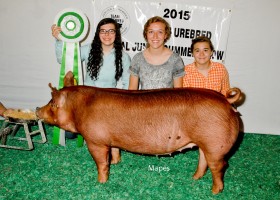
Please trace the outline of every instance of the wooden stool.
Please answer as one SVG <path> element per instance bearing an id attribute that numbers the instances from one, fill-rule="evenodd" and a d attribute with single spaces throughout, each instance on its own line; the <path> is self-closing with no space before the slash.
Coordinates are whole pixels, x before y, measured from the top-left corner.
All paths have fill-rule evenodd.
<path id="1" fill-rule="evenodd" d="M 40 143 L 44 143 L 47 141 L 46 137 L 41 120 L 27 120 L 9 119 L 5 119 L 0 130 L 1 143 L 0 147 L 13 149 L 24 150 L 32 150 L 34 147 L 33 142 Z M 11 139 L 15 139 L 21 141 L 27 141 L 27 143 L 28 147 L 26 148 L 18 146 L 13 146 L 7 145 L 8 134 L 11 134 Z M 16 133 L 17 133 L 20 126 L 23 126 L 25 134 L 25 137 L 16 137 Z M 40 140 L 32 140 L 32 136 L 37 135 L 39 134 L 40 132 L 41 138 Z M 30 126 L 37 126 L 37 124 L 39 129 L 30 132 Z M 13 133 L 9 133 L 8 127 L 9 127 L 11 126 L 14 128 L 10 129 Z"/>

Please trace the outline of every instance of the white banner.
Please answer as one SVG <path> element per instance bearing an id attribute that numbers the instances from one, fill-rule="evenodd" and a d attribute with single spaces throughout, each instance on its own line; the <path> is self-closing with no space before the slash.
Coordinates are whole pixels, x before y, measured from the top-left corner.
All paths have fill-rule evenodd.
<path id="1" fill-rule="evenodd" d="M 231 11 L 230 9 L 217 8 L 192 5 L 188 5 L 180 3 L 155 2 L 115 0 L 101 0 L 97 1 L 94 1 L 94 13 L 93 26 L 95 31 L 96 26 L 101 19 L 107 17 L 114 18 L 121 26 L 122 36 L 125 50 L 133 57 L 137 52 L 144 50 L 146 43 L 142 34 L 144 25 L 149 18 L 153 16 L 160 16 L 169 22 L 172 30 L 172 34 L 170 40 L 165 44 L 171 49 L 179 54 L 184 60 L 186 64 L 192 62 L 193 60 L 190 49 L 191 44 L 191 40 L 200 35 L 204 35 L 210 38 L 215 48 L 215 52 L 212 59 L 219 62 L 223 62 L 225 58 L 228 34 L 230 25 Z"/>

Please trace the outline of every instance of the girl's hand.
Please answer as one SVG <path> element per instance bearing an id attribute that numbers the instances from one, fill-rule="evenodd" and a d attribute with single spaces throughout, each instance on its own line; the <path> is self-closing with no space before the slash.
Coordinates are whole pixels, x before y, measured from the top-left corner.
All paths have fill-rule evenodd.
<path id="1" fill-rule="evenodd" d="M 58 38 L 59 33 L 60 35 L 61 29 L 61 28 L 57 26 L 56 26 L 54 23 L 51 27 L 53 38 L 54 36 L 57 40 L 61 40 Z"/>

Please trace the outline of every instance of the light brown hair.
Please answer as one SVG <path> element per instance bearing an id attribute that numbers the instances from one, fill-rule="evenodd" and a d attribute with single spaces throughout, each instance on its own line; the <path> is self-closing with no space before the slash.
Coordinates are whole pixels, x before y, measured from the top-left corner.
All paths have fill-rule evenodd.
<path id="1" fill-rule="evenodd" d="M 170 38 L 171 36 L 171 28 L 169 24 L 166 20 L 161 17 L 157 16 L 155 16 L 151 18 L 145 23 L 143 33 L 143 35 L 147 43 L 147 33 L 149 26 L 153 23 L 160 22 L 164 24 L 165 26 L 165 32 L 167 36 L 165 40 L 164 41 L 165 44 Z"/>

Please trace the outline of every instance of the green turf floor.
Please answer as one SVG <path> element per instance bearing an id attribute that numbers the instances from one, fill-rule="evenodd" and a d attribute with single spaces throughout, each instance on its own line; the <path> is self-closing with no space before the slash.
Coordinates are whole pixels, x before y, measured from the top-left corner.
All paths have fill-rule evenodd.
<path id="1" fill-rule="evenodd" d="M 20 200 L 25 199 L 31 200 L 36 199 L 75 199 L 79 200 L 86 199 L 187 199 L 195 200 L 224 199 L 273 200 L 280 200 L 280 136 L 272 135 L 251 134 L 247 133 L 243 136 L 238 149 L 231 157 L 229 161 L 229 166 L 225 174 L 224 180 L 225 186 L 223 192 L 217 195 L 212 195 L 211 191 L 212 179 L 209 169 L 203 178 L 197 181 L 193 180 L 192 176 L 196 169 L 198 154 L 198 150 L 191 150 L 171 156 L 163 157 L 137 155 L 129 152 L 122 152 L 122 162 L 116 165 L 111 166 L 109 181 L 104 184 L 97 183 L 97 172 L 95 164 L 88 151 L 86 145 L 80 148 L 76 147 L 76 140 L 67 140 L 67 146 L 52 145 L 52 127 L 45 125 L 48 141 L 46 144 L 35 144 L 34 150 L 30 151 L 26 151 L 0 148 L 0 199 Z M 23 134 L 23 129 L 19 129 L 18 135 Z M 166 169 L 160 172 L 155 169 Z"/>

